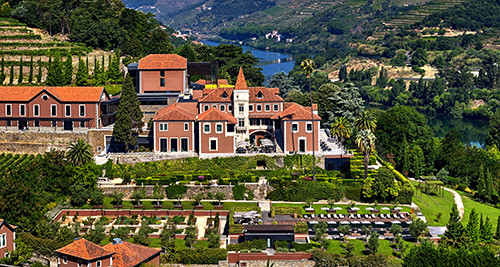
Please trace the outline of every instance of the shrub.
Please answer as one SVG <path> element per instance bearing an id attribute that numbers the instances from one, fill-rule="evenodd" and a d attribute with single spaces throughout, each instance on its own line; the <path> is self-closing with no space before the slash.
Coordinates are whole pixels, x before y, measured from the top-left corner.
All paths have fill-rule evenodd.
<path id="1" fill-rule="evenodd" d="M 308 233 L 308 227 L 307 223 L 300 221 L 296 223 L 294 227 L 295 229 L 295 233 L 301 234 L 305 234 Z"/>
<path id="2" fill-rule="evenodd" d="M 167 197 L 167 198 L 171 199 L 175 199 L 181 197 L 187 192 L 187 186 L 183 185 L 178 185 L 174 184 L 176 185 L 171 185 L 169 186 L 165 189 Z"/>
<path id="3" fill-rule="evenodd" d="M 217 264 L 221 261 L 227 259 L 227 249 L 213 249 L 199 248 L 197 249 L 187 249 L 175 250 L 175 251 L 165 255 L 162 255 L 162 263 L 169 263 L 192 264 Z"/>
<path id="4" fill-rule="evenodd" d="M 230 251 L 239 251 L 255 249 L 260 250 L 258 251 L 264 250 L 267 248 L 267 244 L 266 240 L 262 239 L 254 239 L 256 240 L 249 241 L 245 241 L 241 243 L 235 244 L 231 244 L 227 245 L 227 250 Z"/>

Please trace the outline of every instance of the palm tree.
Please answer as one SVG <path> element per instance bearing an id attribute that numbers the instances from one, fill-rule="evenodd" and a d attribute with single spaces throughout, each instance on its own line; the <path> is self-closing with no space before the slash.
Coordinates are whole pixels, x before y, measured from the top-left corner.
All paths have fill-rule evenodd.
<path id="1" fill-rule="evenodd" d="M 70 162 L 77 166 L 81 166 L 93 161 L 93 159 L 92 146 L 87 143 L 82 139 L 78 139 L 76 142 L 72 142 L 70 145 L 67 155 L 69 162 Z"/>
<path id="2" fill-rule="evenodd" d="M 315 66 L 314 60 L 310 59 L 305 59 L 305 60 L 301 62 L 301 67 L 304 72 L 307 76 L 309 83 L 309 88 L 311 104 L 311 111 L 312 135 L 312 145 L 313 167 L 313 180 L 316 181 L 315 172 L 316 174 L 315 163 L 315 137 L 314 133 L 315 133 L 314 121 L 313 102 L 313 98 L 311 84 L 311 75 L 314 70 Z"/>
<path id="3" fill-rule="evenodd" d="M 339 138 L 341 143 L 343 143 L 346 138 L 350 138 L 352 131 L 352 129 L 349 121 L 344 117 L 336 117 L 335 122 L 331 124 L 331 133 Z"/>
<path id="4" fill-rule="evenodd" d="M 359 150 L 363 153 L 364 157 L 364 161 L 365 173 L 364 177 L 367 178 L 368 169 L 368 165 L 371 152 L 376 149 L 375 148 L 375 142 L 376 138 L 374 134 L 369 130 L 363 130 L 359 132 L 358 131 L 355 142 Z"/>
<path id="5" fill-rule="evenodd" d="M 355 120 L 354 125 L 357 131 L 368 130 L 372 132 L 376 131 L 375 130 L 377 121 L 375 117 L 372 112 L 368 111 L 365 111 L 359 118 Z"/>

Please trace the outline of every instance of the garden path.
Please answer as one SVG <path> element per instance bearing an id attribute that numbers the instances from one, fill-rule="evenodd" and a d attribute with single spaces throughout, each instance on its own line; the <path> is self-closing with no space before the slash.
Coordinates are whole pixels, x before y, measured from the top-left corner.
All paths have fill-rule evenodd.
<path id="1" fill-rule="evenodd" d="M 198 230 L 198 239 L 204 238 L 205 236 L 205 227 L 207 223 L 207 217 L 198 217 L 196 221 L 196 226 Z"/>
<path id="2" fill-rule="evenodd" d="M 451 193 L 452 193 L 453 197 L 458 209 L 460 218 L 463 219 L 464 211 L 465 211 L 463 201 L 460 195 L 455 191 L 451 189 L 443 187 L 445 188 L 443 189 Z"/>

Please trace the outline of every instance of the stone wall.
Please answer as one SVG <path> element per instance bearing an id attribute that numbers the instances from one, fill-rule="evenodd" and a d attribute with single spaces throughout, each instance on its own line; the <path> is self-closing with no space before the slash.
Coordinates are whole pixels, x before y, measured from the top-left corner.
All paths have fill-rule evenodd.
<path id="1" fill-rule="evenodd" d="M 4 131 L 0 133 L 0 153 L 7 152 L 5 153 L 26 154 L 37 154 L 46 152 L 52 149 L 59 149 L 63 150 L 67 149 L 69 143 L 73 142 L 79 139 L 87 140 L 87 132 L 54 132 L 46 131 L 48 132 L 14 131 Z"/>
<path id="2" fill-rule="evenodd" d="M 232 191 L 232 187 L 228 185 L 223 185 L 211 187 L 196 185 L 189 185 L 186 193 L 183 198 L 186 199 L 193 199 L 196 194 L 201 193 L 208 194 L 210 191 L 214 196 L 218 192 L 222 192 L 226 195 L 226 199 L 232 199 L 233 197 Z M 123 193 L 125 198 L 129 199 L 136 188 L 141 187 L 141 185 L 137 186 L 135 185 L 117 185 L 115 186 L 105 185 L 98 186 L 103 190 L 103 193 L 107 195 L 111 195 L 114 193 Z M 153 185 L 143 185 L 146 190 L 146 196 L 152 196 L 154 187 Z M 166 186 L 162 186 L 165 188 Z"/>
<path id="3" fill-rule="evenodd" d="M 143 153 L 139 152 L 139 153 L 115 154 L 113 154 L 113 162 L 123 164 L 133 164 L 141 162 L 161 161 L 168 160 L 184 158 L 193 157 L 198 157 L 197 153 L 183 152 L 166 153 L 144 152 Z"/>

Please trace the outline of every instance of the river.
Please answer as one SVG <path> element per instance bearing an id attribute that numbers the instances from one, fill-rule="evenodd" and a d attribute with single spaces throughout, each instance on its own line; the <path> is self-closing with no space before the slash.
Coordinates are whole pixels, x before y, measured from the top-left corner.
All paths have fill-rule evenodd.
<path id="1" fill-rule="evenodd" d="M 470 119 L 465 118 L 461 119 L 457 119 L 441 115 L 433 115 L 435 116 L 426 115 L 429 125 L 434 131 L 435 136 L 441 138 L 445 136 L 450 130 L 455 129 L 461 134 L 461 143 L 479 146 L 485 145 L 484 144 L 488 134 L 488 130 L 489 126 L 487 121 Z M 257 65 L 263 69 L 263 73 L 266 77 L 267 81 L 271 75 L 282 71 L 286 73 L 293 69 L 295 61 L 294 61 L 292 56 L 281 53 L 259 50 L 246 46 L 241 45 L 244 51 L 245 52 L 249 50 L 259 59 L 259 63 Z M 220 43 L 209 41 L 201 41 L 204 43 L 211 46 L 218 46 Z M 386 109 L 385 108 L 377 105 L 377 108 Z"/>
<path id="2" fill-rule="evenodd" d="M 276 73 L 283 72 L 287 73 L 293 69 L 295 62 L 292 56 L 286 54 L 275 52 L 265 51 L 261 50 L 257 50 L 247 46 L 241 45 L 244 52 L 250 50 L 253 55 L 259 60 L 257 67 L 261 67 L 263 69 L 262 72 L 268 81 L 270 76 Z M 202 41 L 202 43 L 212 46 L 217 46 L 221 43 L 209 41 Z"/>

